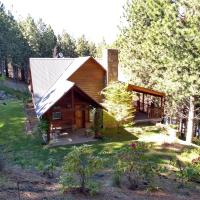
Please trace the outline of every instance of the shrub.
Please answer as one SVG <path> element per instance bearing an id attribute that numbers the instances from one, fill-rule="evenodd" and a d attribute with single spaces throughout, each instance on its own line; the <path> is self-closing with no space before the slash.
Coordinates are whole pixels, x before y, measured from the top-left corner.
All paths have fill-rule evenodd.
<path id="1" fill-rule="evenodd" d="M 99 188 L 99 186 L 92 178 L 92 177 L 103 165 L 103 161 L 100 157 L 96 156 L 93 155 L 91 150 L 89 146 L 87 145 L 83 145 L 79 147 L 74 146 L 72 150 L 64 159 L 61 176 L 60 179 L 60 183 L 62 184 L 63 188 L 64 191 L 69 189 L 76 189 L 81 192 L 85 193 L 89 192 L 90 194 L 94 194 L 98 192 Z"/>
<path id="2" fill-rule="evenodd" d="M 155 167 L 153 163 L 149 161 L 145 158 L 144 153 L 148 150 L 148 146 L 147 145 L 142 143 L 138 143 L 138 144 L 133 143 L 129 146 L 123 147 L 116 155 L 117 161 L 114 168 L 114 174 L 113 178 L 115 185 L 116 185 L 120 186 L 122 177 L 125 177 L 129 184 L 129 188 L 131 189 L 135 189 L 139 187 L 139 185 L 143 183 L 151 185 L 153 182 L 153 178 L 155 170 Z"/>
<path id="3" fill-rule="evenodd" d="M 47 138 L 47 134 L 49 130 L 49 125 L 47 120 L 45 119 L 41 119 L 38 124 L 38 131 L 40 135 L 41 133 L 42 137 L 42 138 L 45 144 L 47 144 L 48 140 Z"/>
<path id="4" fill-rule="evenodd" d="M 103 119 L 102 117 L 103 113 L 102 109 L 97 109 L 99 108 L 95 109 L 94 116 L 94 122 L 93 127 L 94 125 L 93 129 L 94 127 L 95 137 L 98 138 L 96 139 L 101 138 L 101 136 L 100 132 L 102 128 L 103 124 Z"/>
<path id="5" fill-rule="evenodd" d="M 47 176 L 48 178 L 52 178 L 54 177 L 54 173 L 56 168 L 56 163 L 54 159 L 50 158 L 47 160 L 47 164 L 45 165 L 41 162 L 39 163 L 37 167 L 39 171 L 40 170 L 41 171 L 43 175 Z"/>
<path id="6" fill-rule="evenodd" d="M 189 164 L 184 164 L 178 160 L 175 162 L 177 169 L 178 167 L 178 171 L 176 173 L 177 178 L 180 180 L 180 184 L 179 187 L 183 187 L 188 181 L 199 182 L 200 182 L 200 161 L 198 160 L 196 160 Z"/>
<path id="7" fill-rule="evenodd" d="M 48 121 L 44 119 L 42 119 L 39 121 L 38 128 L 39 132 L 42 133 L 47 133 L 48 131 L 49 126 L 48 125 Z"/>

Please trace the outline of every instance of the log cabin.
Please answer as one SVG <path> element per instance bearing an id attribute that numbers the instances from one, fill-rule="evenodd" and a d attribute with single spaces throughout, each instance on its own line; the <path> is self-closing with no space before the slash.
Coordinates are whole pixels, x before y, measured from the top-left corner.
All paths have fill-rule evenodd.
<path id="1" fill-rule="evenodd" d="M 58 129 L 65 130 L 72 130 L 91 127 L 91 120 L 92 122 L 90 111 L 94 108 L 103 108 L 101 104 L 103 100 L 101 92 L 107 85 L 109 83 L 113 81 L 118 81 L 118 50 L 114 49 L 105 49 L 102 59 L 96 59 L 90 56 L 86 57 L 72 58 L 30 58 L 31 89 L 35 110 L 38 118 L 46 118 L 49 124 L 49 132 L 48 139 L 50 139 L 50 133 Z M 147 118 L 154 118 L 156 113 L 156 118 L 160 118 L 163 113 L 164 98 L 165 94 L 163 93 L 129 84 L 128 90 L 137 93 L 139 98 L 136 105 L 138 112 L 147 114 Z M 145 104 L 145 98 L 148 95 L 160 98 L 160 105 L 156 108 L 160 112 L 153 112 L 153 108 L 149 110 L 149 105 Z"/>

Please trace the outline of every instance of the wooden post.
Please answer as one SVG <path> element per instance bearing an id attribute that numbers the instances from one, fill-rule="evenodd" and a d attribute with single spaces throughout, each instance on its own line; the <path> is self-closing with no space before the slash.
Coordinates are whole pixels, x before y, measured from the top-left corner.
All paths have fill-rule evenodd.
<path id="1" fill-rule="evenodd" d="M 51 129 L 50 124 L 48 119 L 48 126 L 47 139 L 48 144 L 49 143 L 51 138 L 50 133 L 51 135 Z"/>
<path id="2" fill-rule="evenodd" d="M 144 92 L 143 94 L 142 100 L 143 104 L 143 113 L 144 111 Z"/>
<path id="3" fill-rule="evenodd" d="M 163 97 L 161 97 L 161 108 L 163 108 Z"/>
<path id="4" fill-rule="evenodd" d="M 141 111 L 140 106 L 141 99 L 140 98 L 140 92 L 139 95 L 139 111 Z"/>
<path id="5" fill-rule="evenodd" d="M 73 114 L 72 123 L 72 127 L 73 125 L 72 130 L 74 128 L 75 122 L 75 110 L 74 97 L 74 90 L 72 87 L 71 93 L 71 97 L 72 109 Z"/>

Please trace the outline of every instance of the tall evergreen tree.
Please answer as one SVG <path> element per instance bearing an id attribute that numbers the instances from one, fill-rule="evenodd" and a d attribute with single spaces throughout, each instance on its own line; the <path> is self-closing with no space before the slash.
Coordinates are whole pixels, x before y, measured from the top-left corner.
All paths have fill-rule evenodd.
<path id="1" fill-rule="evenodd" d="M 168 105 L 174 105 L 175 110 L 185 99 L 190 99 L 190 104 L 189 108 L 187 134 L 187 141 L 191 142 L 194 111 L 194 96 L 199 95 L 200 83 L 199 77 L 200 73 L 199 69 L 200 63 L 199 55 L 200 51 L 200 34 L 199 30 L 200 12 L 200 5 L 198 0 L 144 0 L 130 0 L 127 5 L 125 11 L 125 17 L 126 23 L 121 29 L 121 35 L 118 39 L 117 44 L 121 52 L 120 59 L 125 72 L 130 81 L 136 84 L 155 88 L 166 92 L 168 96 Z M 168 106 L 169 111 L 173 106 Z"/>
<path id="2" fill-rule="evenodd" d="M 50 25 L 46 25 L 42 20 L 43 19 L 39 19 L 38 24 L 37 22 L 37 27 L 39 34 L 39 48 L 40 56 L 43 57 L 52 57 L 54 47 L 55 47 L 57 40 L 56 36 L 55 35 L 53 30 Z"/>
<path id="3" fill-rule="evenodd" d="M 7 65 L 10 61 L 12 64 L 14 68 L 23 67 L 21 68 L 27 67 L 28 58 L 29 52 L 29 47 L 27 42 L 23 36 L 20 30 L 17 22 L 14 18 L 10 12 L 6 12 L 4 6 L 0 2 L 0 54 L 0 65 L 3 66 L 4 64 L 6 72 L 6 76 L 8 76 L 8 69 Z M 2 72 L 2 66 L 1 68 L 1 74 Z"/>
<path id="4" fill-rule="evenodd" d="M 103 50 L 107 48 L 108 48 L 108 44 L 106 43 L 105 38 L 102 38 L 102 41 L 97 45 L 96 52 L 96 56 L 99 58 L 101 58 L 103 54 Z"/>
<path id="5" fill-rule="evenodd" d="M 80 56 L 89 56 L 90 54 L 89 42 L 87 41 L 84 35 L 81 36 L 81 37 L 77 39 L 76 44 L 76 51 L 79 57 Z"/>
<path id="6" fill-rule="evenodd" d="M 19 23 L 20 25 L 21 32 L 23 33 L 23 36 L 27 41 L 30 47 L 32 52 L 31 51 L 31 56 L 34 57 L 39 57 L 41 56 L 40 47 L 40 34 L 38 30 L 37 26 L 33 18 L 29 15 L 27 18 Z"/>
<path id="7" fill-rule="evenodd" d="M 74 39 L 65 31 L 63 31 L 62 35 L 59 35 L 58 38 L 58 46 L 60 47 L 60 51 L 63 53 L 64 57 L 77 57 L 77 54 L 75 50 L 76 50 L 76 44 Z"/>

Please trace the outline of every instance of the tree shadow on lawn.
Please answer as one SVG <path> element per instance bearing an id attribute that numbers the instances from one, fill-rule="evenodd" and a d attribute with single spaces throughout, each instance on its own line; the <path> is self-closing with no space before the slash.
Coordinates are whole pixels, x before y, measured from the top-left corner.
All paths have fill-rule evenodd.
<path id="1" fill-rule="evenodd" d="M 168 164 L 173 160 L 176 158 L 176 153 L 174 152 L 159 152 L 154 150 L 150 150 L 146 155 L 146 157 L 150 159 L 153 162 L 161 164 Z"/>
<path id="2" fill-rule="evenodd" d="M 116 128 L 111 128 L 103 129 L 102 132 L 103 140 L 107 142 L 123 142 L 127 141 L 136 140 L 139 138 L 133 134 L 133 133 L 126 130 L 125 128 L 121 127 L 121 129 L 120 127 L 118 131 Z"/>

